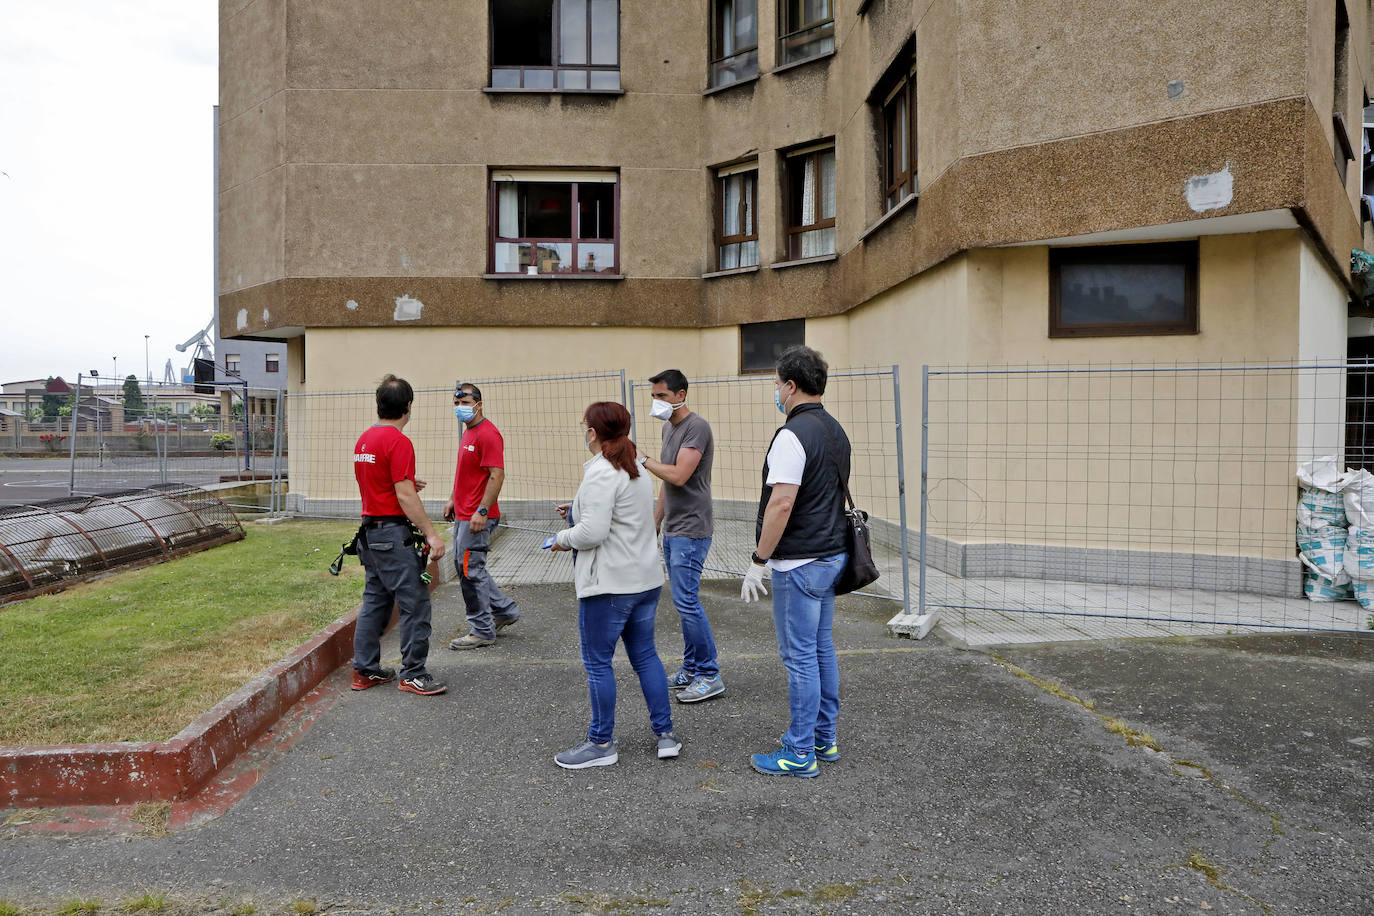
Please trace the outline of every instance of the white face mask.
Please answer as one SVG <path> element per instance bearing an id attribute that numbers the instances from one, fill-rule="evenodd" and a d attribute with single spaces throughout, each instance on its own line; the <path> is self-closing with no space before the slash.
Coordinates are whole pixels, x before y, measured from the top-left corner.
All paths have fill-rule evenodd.
<path id="1" fill-rule="evenodd" d="M 660 420 L 666 420 L 670 419 L 675 410 L 685 405 L 685 401 L 675 405 L 660 399 L 656 398 L 652 400 L 651 409 L 651 416 Z"/>

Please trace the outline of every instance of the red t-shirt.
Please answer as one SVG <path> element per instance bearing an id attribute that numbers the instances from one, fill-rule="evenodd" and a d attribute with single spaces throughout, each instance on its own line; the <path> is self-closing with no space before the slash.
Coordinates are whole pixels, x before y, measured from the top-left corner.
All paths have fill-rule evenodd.
<path id="1" fill-rule="evenodd" d="M 456 466 L 453 498 L 455 517 L 459 521 L 471 519 L 480 505 L 490 476 L 489 468 L 504 468 L 504 440 L 492 422 L 485 419 L 476 426 L 465 429 L 460 442 Z M 500 517 L 499 502 L 490 507 L 488 518 Z"/>
<path id="2" fill-rule="evenodd" d="M 414 481 L 416 469 L 415 453 L 412 442 L 396 427 L 388 425 L 376 425 L 366 430 L 356 442 L 354 457 L 354 468 L 362 499 L 362 516 L 401 516 L 405 514 L 395 493 L 394 484 L 407 479 Z"/>

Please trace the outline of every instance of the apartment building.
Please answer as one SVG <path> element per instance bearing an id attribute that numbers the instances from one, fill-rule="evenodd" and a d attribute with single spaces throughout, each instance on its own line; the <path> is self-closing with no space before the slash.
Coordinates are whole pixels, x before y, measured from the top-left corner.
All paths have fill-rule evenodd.
<path id="1" fill-rule="evenodd" d="M 219 317 L 222 336 L 284 341 L 291 391 L 356 390 L 397 369 L 421 387 L 472 378 L 624 367 L 642 377 L 670 363 L 702 376 L 767 371 L 777 348 L 805 340 L 837 366 L 899 363 L 909 378 L 923 365 L 1343 359 L 1354 301 L 1348 259 L 1370 231 L 1361 188 L 1370 49 L 1368 0 L 857 0 L 711 0 L 671 4 L 608 0 L 416 0 L 401 5 L 349 0 L 221 0 Z"/>

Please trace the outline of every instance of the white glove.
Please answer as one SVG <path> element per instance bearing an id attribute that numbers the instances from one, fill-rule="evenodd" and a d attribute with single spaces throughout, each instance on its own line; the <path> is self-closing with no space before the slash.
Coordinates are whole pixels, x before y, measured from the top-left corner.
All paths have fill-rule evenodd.
<path id="1" fill-rule="evenodd" d="M 744 578 L 741 590 L 741 598 L 747 603 L 757 600 L 762 596 L 767 596 L 768 592 L 764 585 L 764 573 L 768 567 L 751 562 L 750 567 Z"/>

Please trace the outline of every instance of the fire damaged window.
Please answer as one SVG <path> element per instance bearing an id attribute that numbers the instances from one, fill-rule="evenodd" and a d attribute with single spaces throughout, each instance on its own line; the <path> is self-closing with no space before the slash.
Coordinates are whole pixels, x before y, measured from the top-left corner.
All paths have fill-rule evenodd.
<path id="1" fill-rule="evenodd" d="M 881 86 L 875 102 L 881 102 L 884 209 L 888 212 L 908 198 L 917 194 L 919 189 L 917 174 L 917 111 L 915 58 L 914 50 L 909 49 L 902 54 Z"/>
<path id="2" fill-rule="evenodd" d="M 493 0 L 490 4 L 491 88 L 560 91 L 620 91 L 619 44 L 619 0 Z"/>
<path id="3" fill-rule="evenodd" d="M 711 8 L 711 32 L 709 85 L 713 88 L 723 87 L 758 76 L 757 21 L 756 0 L 713 0 Z"/>
<path id="4" fill-rule="evenodd" d="M 778 64 L 783 65 L 818 58 L 835 51 L 835 39 L 833 0 L 779 0 L 778 13 L 779 44 L 778 53 Z"/>
<path id="5" fill-rule="evenodd" d="M 740 374 L 764 373 L 773 371 L 778 357 L 789 347 L 805 344 L 805 319 L 790 319 L 784 320 L 740 325 L 741 356 L 740 365 Z"/>
<path id="6" fill-rule="evenodd" d="M 1050 337 L 1076 337 L 1187 334 L 1198 333 L 1197 267 L 1198 247 L 1197 241 L 1167 243 L 1063 248 L 1050 249 Z"/>

